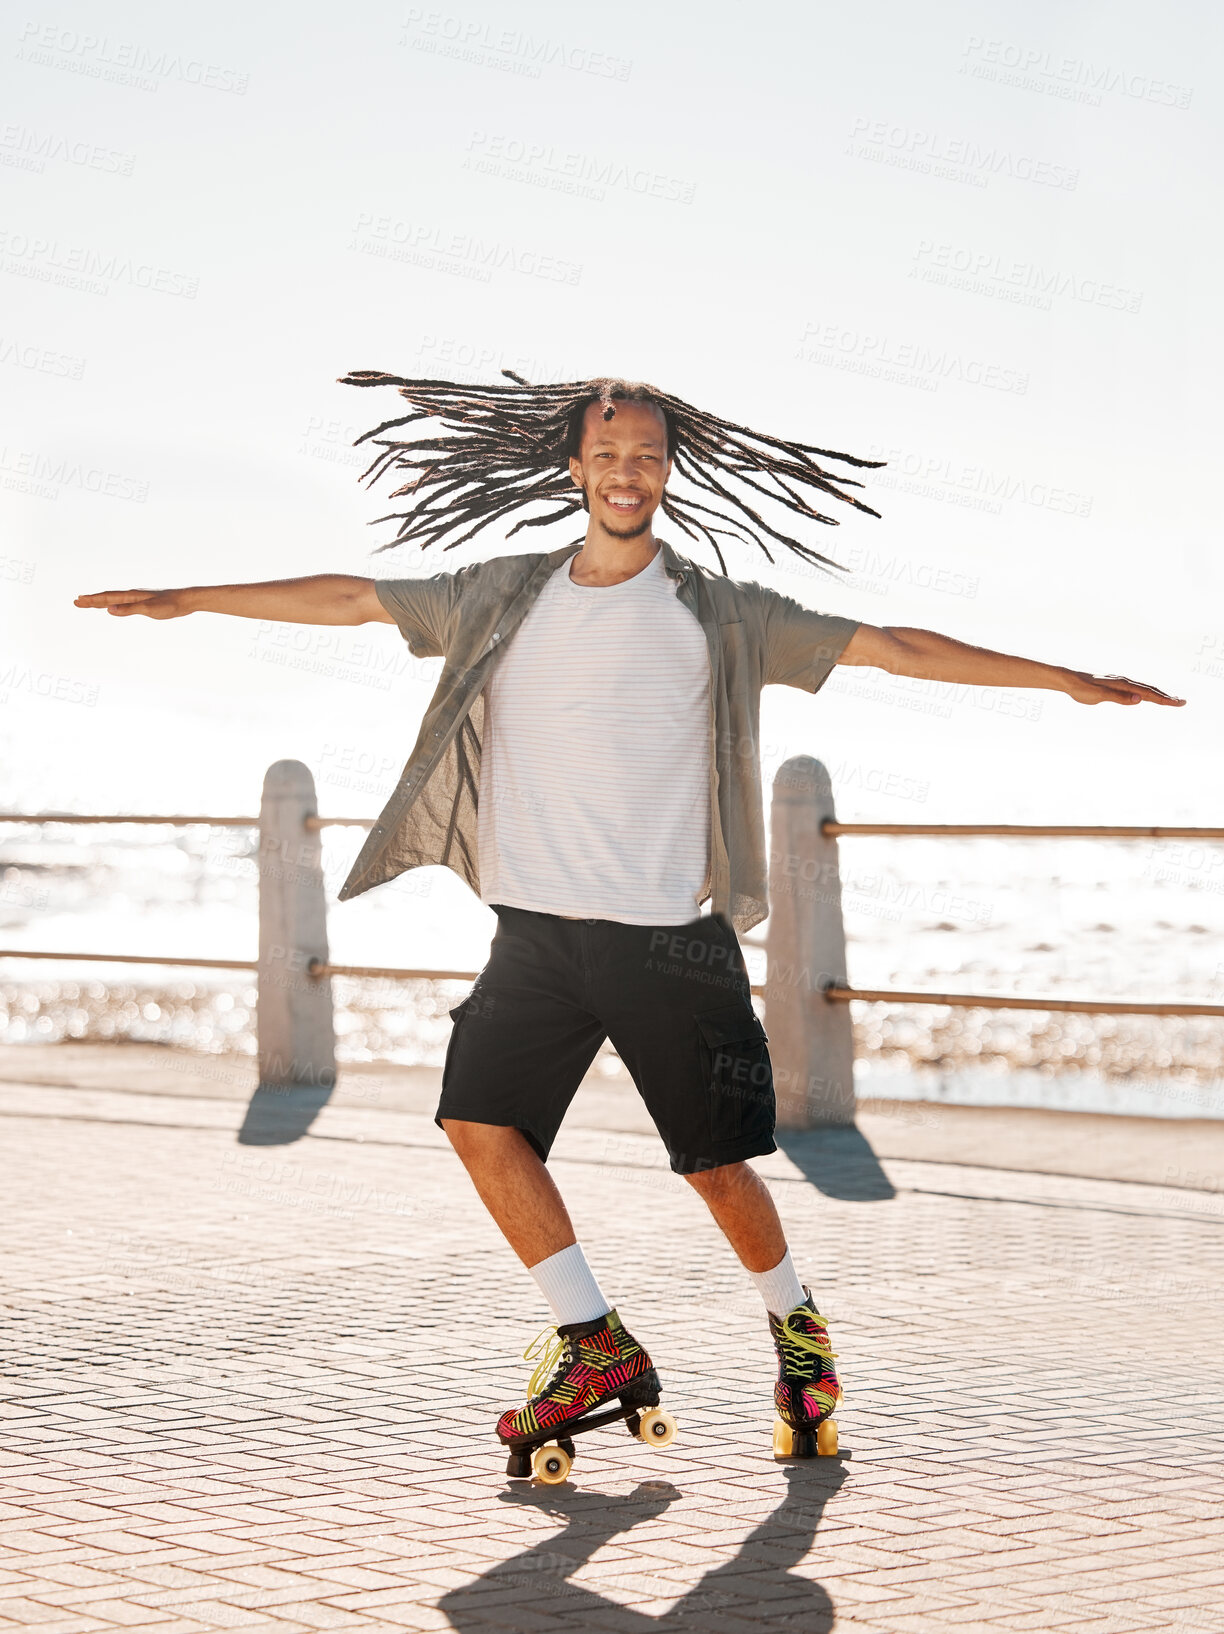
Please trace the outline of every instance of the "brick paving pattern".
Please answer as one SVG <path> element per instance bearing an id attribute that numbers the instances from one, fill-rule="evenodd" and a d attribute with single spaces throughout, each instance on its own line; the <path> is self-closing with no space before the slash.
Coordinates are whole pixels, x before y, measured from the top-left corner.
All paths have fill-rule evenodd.
<path id="1" fill-rule="evenodd" d="M 0 1083 L 0 1135 L 5 1151 L 4 1421 L 0 1457 L 0 1624 L 62 1634 L 126 1627 L 175 1634 L 217 1630 L 683 1630 L 735 1634 L 767 1628 L 897 1634 L 945 1630 L 1224 1631 L 1224 1373 L 1219 1320 L 1224 1204 L 1220 1191 L 1012 1171 L 1002 1150 L 992 1166 L 874 1156 L 855 1136 L 797 1136 L 764 1164 L 801 1266 L 828 1315 L 848 1395 L 838 1418 L 850 1458 L 781 1467 L 770 1458 L 771 1347 L 755 1297 L 690 1189 L 666 1171 L 654 1138 L 631 1129 L 567 1128 L 554 1165 L 600 1278 L 657 1361 L 681 1438 L 656 1451 L 611 1428 L 583 1438 L 566 1486 L 508 1485 L 491 1429 L 500 1410 L 520 1398 L 528 1369 L 518 1357 L 545 1318 L 534 1289 L 491 1226 L 426 1114 L 340 1096 L 293 1144 L 239 1145 L 242 1098 L 218 1085 L 191 1094 Z"/>

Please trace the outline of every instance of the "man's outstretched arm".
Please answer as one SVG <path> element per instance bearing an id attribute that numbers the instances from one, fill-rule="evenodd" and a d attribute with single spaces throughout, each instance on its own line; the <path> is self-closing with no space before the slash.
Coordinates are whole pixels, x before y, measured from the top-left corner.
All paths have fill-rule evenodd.
<path id="1" fill-rule="evenodd" d="M 860 625 L 836 660 L 838 664 L 869 666 L 900 675 L 981 686 L 1045 689 L 1062 692 L 1084 705 L 1109 701 L 1127 705 L 1145 702 L 1178 706 L 1186 701 L 1169 695 L 1155 687 L 1119 676 L 1101 676 L 977 647 L 928 630 Z"/>
<path id="2" fill-rule="evenodd" d="M 181 617 L 194 612 L 212 612 L 278 622 L 325 625 L 356 625 L 374 621 L 395 623 L 378 598 L 373 580 L 341 574 L 323 574 L 275 581 L 156 590 L 105 591 L 76 597 L 74 606 L 103 609 L 115 616 L 145 615 L 157 619 Z"/>

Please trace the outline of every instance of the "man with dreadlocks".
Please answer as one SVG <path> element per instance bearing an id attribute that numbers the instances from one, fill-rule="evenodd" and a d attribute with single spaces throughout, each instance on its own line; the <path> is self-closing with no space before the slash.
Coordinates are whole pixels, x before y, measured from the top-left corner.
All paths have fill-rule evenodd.
<path id="1" fill-rule="evenodd" d="M 545 1162 L 570 1100 L 606 1037 L 631 1073 L 679 1172 L 700 1194 L 761 1295 L 778 1356 L 776 1455 L 835 1450 L 832 1415 L 841 1394 L 825 1319 L 796 1273 L 772 1197 L 748 1161 L 776 1149 L 770 1061 L 737 937 L 768 912 L 758 724 L 761 687 L 778 682 L 816 693 L 837 663 L 971 685 L 1049 688 L 1084 703 L 1180 703 L 1153 687 L 989 651 L 922 629 L 880 628 L 816 612 L 756 582 L 730 579 L 718 540 L 781 544 L 810 563 L 837 564 L 772 526 L 758 507 L 764 498 L 813 523 L 833 523 L 812 501 L 826 495 L 871 512 L 821 460 L 860 468 L 873 462 L 751 432 L 647 386 L 614 381 L 467 387 L 357 371 L 347 384 L 397 387 L 411 411 L 368 432 L 379 451 L 367 475 L 407 472 L 396 540 L 451 548 L 525 507 L 515 529 L 587 512 L 585 537 L 556 551 L 506 555 L 433 576 L 382 580 L 328 574 L 261 584 L 83 595 L 76 605 L 168 619 L 201 610 L 312 624 L 396 623 L 414 655 L 445 659 L 410 761 L 339 894 L 343 900 L 427 863 L 451 866 L 498 916 L 488 961 L 453 1017 L 437 1117 L 487 1207 L 557 1320 L 521 1407 L 503 1413 L 496 1430 L 510 1450 L 509 1474 L 565 1478 L 576 1432 L 622 1416 L 641 1437 L 665 1445 L 674 1432 L 650 1357 L 624 1326 L 590 1268 Z M 721 572 L 699 565 L 653 534 L 656 513 L 715 552 Z M 384 433 L 432 416 L 442 433 L 405 443 Z"/>

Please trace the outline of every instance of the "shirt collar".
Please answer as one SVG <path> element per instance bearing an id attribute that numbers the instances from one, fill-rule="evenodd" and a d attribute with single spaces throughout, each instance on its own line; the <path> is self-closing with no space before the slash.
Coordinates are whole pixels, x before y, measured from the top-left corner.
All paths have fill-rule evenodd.
<path id="1" fill-rule="evenodd" d="M 672 577 L 685 580 L 691 575 L 692 565 L 687 558 L 681 555 L 673 549 L 665 539 L 660 539 L 660 548 L 665 571 Z"/>
<path id="2" fill-rule="evenodd" d="M 693 564 L 685 557 L 673 549 L 666 539 L 659 538 L 659 545 L 664 569 L 672 577 L 686 582 L 692 574 Z M 581 549 L 584 541 L 580 539 L 549 553 L 547 557 L 550 569 L 555 569 Z"/>

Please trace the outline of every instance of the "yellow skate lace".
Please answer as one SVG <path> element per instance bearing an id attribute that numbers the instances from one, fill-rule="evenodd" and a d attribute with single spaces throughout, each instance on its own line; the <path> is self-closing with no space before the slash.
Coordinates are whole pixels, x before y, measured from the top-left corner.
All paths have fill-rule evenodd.
<path id="1" fill-rule="evenodd" d="M 790 1325 L 793 1319 L 801 1317 L 813 1318 L 824 1327 L 824 1319 L 807 1306 L 799 1306 L 781 1319 L 782 1341 L 794 1345 L 796 1349 L 830 1360 L 834 1359 L 838 1353 L 832 1351 L 827 1342 L 823 1341 L 812 1335 L 797 1331 Z"/>
<path id="2" fill-rule="evenodd" d="M 536 1364 L 528 1383 L 527 1394 L 529 1402 L 546 1387 L 566 1347 L 567 1341 L 560 1336 L 555 1325 L 545 1325 L 523 1352 L 523 1360 L 529 1362 L 534 1360 Z"/>

